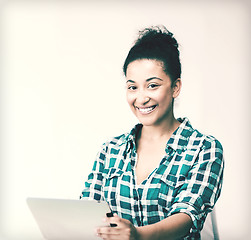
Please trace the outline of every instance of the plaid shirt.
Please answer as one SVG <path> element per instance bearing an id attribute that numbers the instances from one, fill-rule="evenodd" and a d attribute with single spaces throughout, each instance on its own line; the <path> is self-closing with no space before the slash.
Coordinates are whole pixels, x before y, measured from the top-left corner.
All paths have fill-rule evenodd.
<path id="1" fill-rule="evenodd" d="M 101 150 L 98 154 L 91 173 L 89 175 L 82 193 L 81 198 L 83 198 L 107 201 L 112 211 L 121 217 L 129 220 L 136 226 L 142 226 L 158 222 L 173 214 L 182 212 L 187 214 L 191 217 L 193 224 L 189 234 L 183 239 L 200 239 L 200 230 L 202 229 L 207 213 L 211 211 L 220 194 L 222 184 L 223 170 L 223 152 L 221 144 L 214 137 L 204 135 L 192 128 L 187 118 L 182 119 L 178 119 L 181 123 L 179 127 L 173 134 L 167 143 L 165 150 L 166 154 L 160 162 L 159 166 L 137 187 L 135 177 L 135 169 L 137 158 L 135 139 L 136 134 L 142 126 L 141 124 L 136 125 L 129 134 L 124 134 L 111 140 L 103 145 Z"/>

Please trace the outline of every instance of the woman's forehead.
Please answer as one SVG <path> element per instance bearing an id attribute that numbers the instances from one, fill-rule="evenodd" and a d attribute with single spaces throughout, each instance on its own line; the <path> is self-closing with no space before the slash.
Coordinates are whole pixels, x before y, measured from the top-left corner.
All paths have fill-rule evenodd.
<path id="1" fill-rule="evenodd" d="M 161 61 L 148 59 L 139 59 L 141 60 L 136 60 L 132 62 L 128 65 L 126 77 L 127 80 L 135 80 L 141 78 L 147 79 L 154 78 L 154 77 L 162 79 L 162 78 L 167 76 L 163 69 L 163 64 Z"/>

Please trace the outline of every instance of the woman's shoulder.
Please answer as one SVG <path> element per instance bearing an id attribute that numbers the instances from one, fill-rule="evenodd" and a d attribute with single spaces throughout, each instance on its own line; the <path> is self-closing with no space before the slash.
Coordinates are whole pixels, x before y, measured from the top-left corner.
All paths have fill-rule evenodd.
<path id="1" fill-rule="evenodd" d="M 222 149 L 223 149 L 221 142 L 216 138 L 214 136 L 210 135 L 205 135 L 205 137 L 204 146 L 209 148 L 214 146 L 215 147 Z"/>
<path id="2" fill-rule="evenodd" d="M 221 143 L 217 138 L 212 135 L 203 133 L 197 129 L 192 127 L 192 126 L 187 118 L 184 118 L 184 129 L 187 130 L 188 134 L 187 132 L 186 134 L 194 144 L 197 143 L 196 145 L 202 145 L 202 148 L 205 149 L 211 148 L 215 148 L 223 150 L 222 144 Z"/>
<path id="3" fill-rule="evenodd" d="M 202 133 L 197 130 L 195 130 L 196 134 L 197 135 L 201 137 L 202 141 L 202 146 L 203 146 L 202 148 L 204 149 L 215 148 L 223 150 L 222 144 L 221 143 L 215 136 L 208 134 Z"/>

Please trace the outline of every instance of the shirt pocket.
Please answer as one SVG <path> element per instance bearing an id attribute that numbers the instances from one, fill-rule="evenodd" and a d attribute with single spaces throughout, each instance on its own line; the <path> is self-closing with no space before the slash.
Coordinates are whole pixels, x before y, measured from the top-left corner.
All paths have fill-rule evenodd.
<path id="1" fill-rule="evenodd" d="M 166 213 L 167 214 L 169 209 L 172 205 L 174 203 L 175 199 L 176 198 L 180 188 L 181 188 L 185 181 L 185 177 L 181 176 L 180 175 L 178 180 L 177 176 L 175 176 L 170 174 L 168 175 L 163 175 L 161 179 L 160 180 L 160 189 L 158 197 L 158 202 L 159 206 L 163 208 L 164 213 Z"/>
<path id="2" fill-rule="evenodd" d="M 119 189 L 118 184 L 119 186 L 119 180 L 121 177 L 123 173 L 123 171 L 119 169 L 115 168 L 110 168 L 108 169 L 104 169 L 103 174 L 103 190 L 104 198 L 109 202 L 110 202 L 115 199 L 118 195 L 119 193 Z"/>

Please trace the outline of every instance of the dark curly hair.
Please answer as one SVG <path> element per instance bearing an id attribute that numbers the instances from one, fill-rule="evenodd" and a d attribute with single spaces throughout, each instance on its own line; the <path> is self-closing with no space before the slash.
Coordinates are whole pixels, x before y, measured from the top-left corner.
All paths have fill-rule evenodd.
<path id="1" fill-rule="evenodd" d="M 127 56 L 123 66 L 123 71 L 126 77 L 127 66 L 132 62 L 136 60 L 143 59 L 157 60 L 163 62 L 163 69 L 166 74 L 171 78 L 172 82 L 179 78 L 181 74 L 181 65 L 179 55 L 178 44 L 172 33 L 163 26 L 155 26 L 157 27 L 147 28 L 139 32 L 139 36 L 134 45 L 130 50 Z"/>

